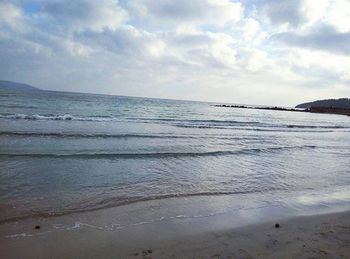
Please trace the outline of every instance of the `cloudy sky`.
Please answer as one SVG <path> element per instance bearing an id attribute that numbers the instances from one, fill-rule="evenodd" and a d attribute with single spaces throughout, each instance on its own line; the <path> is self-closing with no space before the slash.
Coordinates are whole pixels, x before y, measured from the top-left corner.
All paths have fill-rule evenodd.
<path id="1" fill-rule="evenodd" d="M 350 0 L 236 0 L 96 0 L 0 0 L 0 79 L 29 83 L 44 89 L 140 96 L 256 104 L 293 105 L 305 101 L 322 98 L 350 97 Z"/>

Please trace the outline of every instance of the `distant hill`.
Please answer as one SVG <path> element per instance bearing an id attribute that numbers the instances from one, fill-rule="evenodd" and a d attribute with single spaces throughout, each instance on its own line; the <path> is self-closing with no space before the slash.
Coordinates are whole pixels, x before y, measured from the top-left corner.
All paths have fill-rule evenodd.
<path id="1" fill-rule="evenodd" d="M 13 82 L 12 81 L 0 80 L 0 89 L 8 89 L 23 90 L 27 90 L 25 91 L 32 90 L 40 90 L 40 89 L 30 85 L 21 83 Z"/>
<path id="2" fill-rule="evenodd" d="M 341 98 L 339 99 L 333 99 L 319 100 L 312 102 L 303 103 L 296 106 L 296 108 L 302 108 L 306 109 L 315 108 L 331 108 L 346 109 L 350 109 L 350 99 L 348 98 Z"/>

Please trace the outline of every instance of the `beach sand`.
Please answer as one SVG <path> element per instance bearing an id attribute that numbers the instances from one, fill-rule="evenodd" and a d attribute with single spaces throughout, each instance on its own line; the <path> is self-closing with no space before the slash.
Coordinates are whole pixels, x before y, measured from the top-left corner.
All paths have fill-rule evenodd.
<path id="1" fill-rule="evenodd" d="M 17 236 L 6 235 L 12 229 L 18 228 L 21 223 L 15 222 L 0 225 L 0 258 L 7 258 L 350 258 L 350 211 L 337 213 L 312 216 L 292 217 L 292 218 L 217 231 L 213 230 L 194 234 L 181 234 L 170 226 L 159 235 L 152 226 L 139 227 L 122 231 L 102 231 L 92 228 L 79 228 L 75 231 L 63 231 L 45 232 L 46 225 L 51 224 L 52 219 L 44 220 L 40 230 L 32 229 L 32 234 L 17 234 Z M 35 231 L 42 231 L 40 235 L 34 235 Z M 25 224 L 35 224 L 29 221 Z M 280 227 L 276 228 L 276 222 Z"/>

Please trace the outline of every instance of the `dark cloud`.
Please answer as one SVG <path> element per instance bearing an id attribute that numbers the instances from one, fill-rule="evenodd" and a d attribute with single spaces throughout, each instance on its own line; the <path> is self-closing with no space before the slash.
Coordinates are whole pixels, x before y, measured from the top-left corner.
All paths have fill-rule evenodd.
<path id="1" fill-rule="evenodd" d="M 305 18 L 302 12 L 300 7 L 301 5 L 301 0 L 286 0 L 284 1 L 268 1 L 264 7 L 265 11 L 272 23 L 277 24 L 282 24 L 287 23 L 293 26 L 297 26 L 301 24 L 305 21 Z"/>
<path id="2" fill-rule="evenodd" d="M 200 18 L 204 13 L 208 12 L 205 8 L 204 0 L 202 3 L 199 1 L 180 1 L 164 0 L 162 1 L 145 1 L 146 6 L 149 13 L 154 14 L 154 15 L 164 19 L 185 20 L 192 20 Z"/>
<path id="3" fill-rule="evenodd" d="M 164 44 L 160 37 L 156 34 L 152 34 L 142 30 L 139 30 L 131 26 L 123 26 L 123 27 L 113 30 L 106 29 L 101 32 L 88 31 L 81 33 L 77 34 L 74 39 L 79 42 L 94 49 L 100 49 L 108 51 L 117 54 L 128 56 L 129 58 L 137 56 L 139 58 L 143 57 L 144 58 L 150 55 L 157 55 L 156 51 L 161 51 L 163 44 Z"/>
<path id="4" fill-rule="evenodd" d="M 200 25 L 217 25 L 221 26 L 231 22 L 238 21 L 241 17 L 243 9 L 241 3 L 227 0 L 218 0 L 214 1 L 208 0 L 175 0 L 177 1 L 169 0 L 135 0 L 126 5 L 128 9 L 131 13 L 139 15 L 147 20 L 146 23 L 149 23 L 151 18 L 155 23 L 162 19 L 162 23 L 190 23 Z"/>
<path id="5" fill-rule="evenodd" d="M 306 21 L 304 14 L 301 9 L 302 0 L 285 0 L 281 1 L 275 0 L 242 0 L 243 4 L 244 2 L 247 7 L 246 12 L 251 13 L 257 12 L 260 20 L 265 16 L 273 25 L 277 25 L 288 24 L 292 26 L 296 27 L 300 25 Z"/>
<path id="6" fill-rule="evenodd" d="M 180 46 L 191 46 L 189 47 L 198 46 L 209 45 L 213 43 L 214 43 L 215 40 L 207 34 L 202 33 L 199 33 L 195 34 L 185 34 L 173 35 L 172 39 L 171 40 L 173 44 Z"/>
<path id="7" fill-rule="evenodd" d="M 93 0 L 76 0 L 72 1 L 68 0 L 54 0 L 48 1 L 40 0 L 28 1 L 35 4 L 35 11 L 30 13 L 36 17 L 34 18 L 35 25 L 50 30 L 59 30 L 63 32 L 69 32 L 89 30 L 100 31 L 106 28 L 113 29 L 117 28 L 121 24 L 128 18 L 127 12 L 119 6 L 118 1 L 110 0 L 101 0 L 97 1 Z M 27 5 L 23 5 L 25 11 Z"/>
<path id="8" fill-rule="evenodd" d="M 279 33 L 272 36 L 271 39 L 277 40 L 282 42 L 285 44 L 302 48 L 307 48 L 327 51 L 329 52 L 350 55 L 350 32 L 343 33 L 338 31 L 333 27 L 324 25 L 312 29 L 308 34 L 301 34 L 290 32 Z"/>

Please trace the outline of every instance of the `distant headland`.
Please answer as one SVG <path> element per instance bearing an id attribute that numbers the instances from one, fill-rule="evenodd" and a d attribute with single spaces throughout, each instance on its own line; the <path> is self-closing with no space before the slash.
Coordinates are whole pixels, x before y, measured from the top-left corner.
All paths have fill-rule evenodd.
<path id="1" fill-rule="evenodd" d="M 256 106 L 234 105 L 229 105 L 223 104 L 215 105 L 213 106 L 220 107 L 236 108 L 249 109 L 269 110 L 282 111 L 301 112 L 318 113 L 337 114 L 342 115 L 346 115 L 350 116 L 350 98 L 341 98 L 339 99 L 334 99 L 318 100 L 313 102 L 303 103 L 298 105 L 294 108 L 273 107 L 260 107 Z"/>
<path id="2" fill-rule="evenodd" d="M 341 98 L 339 99 L 333 99 L 319 100 L 311 102 L 303 103 L 296 106 L 296 108 L 302 108 L 306 109 L 318 107 L 316 108 L 331 108 L 346 109 L 350 109 L 350 99 L 348 98 Z"/>
<path id="3" fill-rule="evenodd" d="M 38 88 L 27 84 L 10 81 L 2 80 L 0 80 L 0 89 L 9 89 L 25 91 L 32 90 L 41 90 Z"/>

